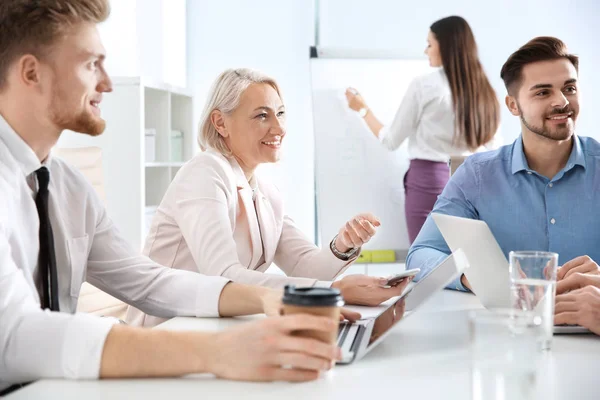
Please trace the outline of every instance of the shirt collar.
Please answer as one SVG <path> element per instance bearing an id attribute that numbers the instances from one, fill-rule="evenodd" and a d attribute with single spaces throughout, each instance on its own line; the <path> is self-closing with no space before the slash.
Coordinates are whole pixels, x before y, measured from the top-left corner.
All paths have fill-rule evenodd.
<path id="1" fill-rule="evenodd" d="M 243 170 L 235 158 L 232 156 L 228 158 L 236 175 L 237 181 L 237 186 L 239 189 L 246 188 L 250 188 L 254 193 L 258 187 L 258 181 L 255 174 L 248 180 Z"/>
<path id="2" fill-rule="evenodd" d="M 43 164 L 39 160 L 32 148 L 22 139 L 0 114 L 0 141 L 4 142 L 11 154 L 17 162 L 24 175 L 28 176 L 37 170 L 43 165 L 49 165 L 51 158 L 50 154 Z"/>
<path id="3" fill-rule="evenodd" d="M 512 162 L 512 173 L 514 174 L 521 171 L 531 171 L 527 162 L 523 149 L 522 135 L 520 135 L 514 143 L 513 147 Z M 564 169 L 562 170 L 565 172 L 570 170 L 576 165 L 581 165 L 585 170 L 586 166 L 585 156 L 579 139 L 577 135 L 573 135 L 574 143 L 570 156 Z"/>
<path id="4" fill-rule="evenodd" d="M 524 153 L 523 149 L 522 136 L 520 135 L 516 140 L 513 145 L 512 164 L 512 173 L 515 174 L 518 172 L 525 170 L 528 171 L 529 167 L 526 159 Z"/>
<path id="5" fill-rule="evenodd" d="M 565 168 L 565 172 L 571 169 L 576 165 L 579 165 L 586 169 L 586 161 L 584 152 L 580 141 L 578 136 L 574 134 L 574 144 L 569 158 L 567 164 Z"/>

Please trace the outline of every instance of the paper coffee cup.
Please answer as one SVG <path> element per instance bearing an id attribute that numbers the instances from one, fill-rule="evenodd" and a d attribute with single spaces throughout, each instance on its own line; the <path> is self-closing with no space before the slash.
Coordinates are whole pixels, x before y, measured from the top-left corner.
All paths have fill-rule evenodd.
<path id="1" fill-rule="evenodd" d="M 291 315 L 301 313 L 328 317 L 338 322 L 340 317 L 341 307 L 345 304 L 339 289 L 319 287 L 305 287 L 297 288 L 291 285 L 286 285 L 283 298 L 283 315 Z M 328 332 L 313 330 L 300 330 L 292 333 L 293 335 L 317 339 L 330 344 L 335 344 L 337 340 L 337 331 Z"/>

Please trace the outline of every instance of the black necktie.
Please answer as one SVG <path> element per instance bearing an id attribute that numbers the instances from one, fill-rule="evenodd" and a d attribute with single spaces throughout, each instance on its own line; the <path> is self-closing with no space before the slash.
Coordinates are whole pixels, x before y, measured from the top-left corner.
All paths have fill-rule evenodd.
<path id="1" fill-rule="evenodd" d="M 39 243 L 40 247 L 38 263 L 42 279 L 42 309 L 48 308 L 53 311 L 59 311 L 58 292 L 58 279 L 53 234 L 48 212 L 48 197 L 49 193 L 48 188 L 50 178 L 48 168 L 42 167 L 36 171 L 38 182 L 38 192 L 36 198 L 36 205 L 40 221 L 39 230 Z"/>

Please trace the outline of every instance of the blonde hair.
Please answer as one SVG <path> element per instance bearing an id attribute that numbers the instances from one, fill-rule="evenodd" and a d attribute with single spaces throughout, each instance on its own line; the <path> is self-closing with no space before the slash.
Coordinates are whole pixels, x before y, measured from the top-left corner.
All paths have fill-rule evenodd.
<path id="1" fill-rule="evenodd" d="M 108 19 L 110 12 L 110 6 L 108 0 L 0 0 L 0 90 L 6 85 L 7 72 L 11 64 L 20 57 L 26 54 L 31 54 L 38 58 L 46 56 L 53 44 L 73 26 L 80 23 L 101 23 Z"/>
<path id="2" fill-rule="evenodd" d="M 213 84 L 208 97 L 208 100 L 203 110 L 199 126 L 198 143 L 203 151 L 209 148 L 213 149 L 227 156 L 231 155 L 231 151 L 226 144 L 223 137 L 219 133 L 214 126 L 211 120 L 211 115 L 213 111 L 218 110 L 225 114 L 230 114 L 235 111 L 239 104 L 242 95 L 251 84 L 268 84 L 276 91 L 281 98 L 280 88 L 275 80 L 269 76 L 258 71 L 245 68 L 229 69 L 220 74 Z"/>

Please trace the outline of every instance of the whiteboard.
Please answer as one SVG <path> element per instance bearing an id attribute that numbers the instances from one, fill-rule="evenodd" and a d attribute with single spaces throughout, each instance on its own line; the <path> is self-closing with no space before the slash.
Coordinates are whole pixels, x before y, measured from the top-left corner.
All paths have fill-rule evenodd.
<path id="1" fill-rule="evenodd" d="M 354 87 L 363 95 L 371 109 L 381 122 L 387 125 L 391 122 L 411 81 L 416 77 L 431 71 L 427 60 L 369 59 L 325 59 L 313 58 L 310 65 L 311 75 L 315 144 L 315 171 L 317 222 L 317 236 L 326 244 L 352 216 L 362 212 L 371 212 L 381 219 L 382 224 L 374 238 L 363 248 L 394 250 L 404 256 L 409 246 L 404 209 L 404 192 L 403 179 L 409 164 L 406 140 L 398 150 L 392 152 L 383 147 L 356 112 L 348 108 L 344 93 L 348 86 Z"/>

